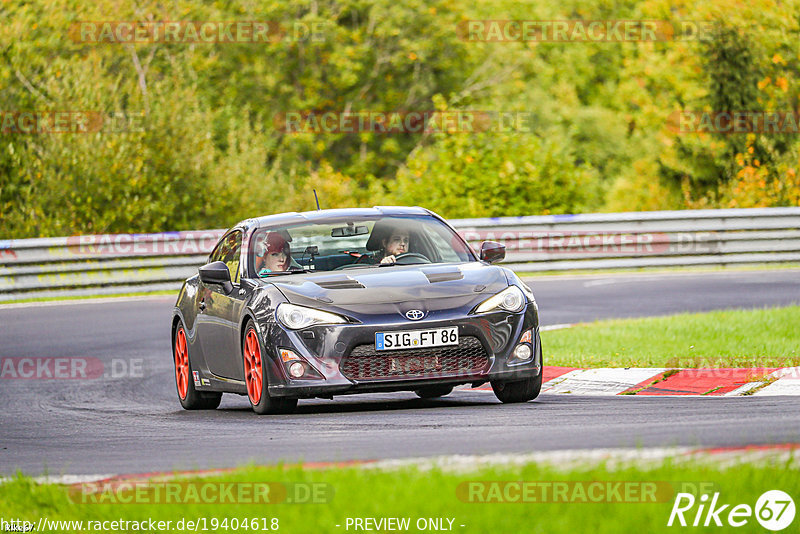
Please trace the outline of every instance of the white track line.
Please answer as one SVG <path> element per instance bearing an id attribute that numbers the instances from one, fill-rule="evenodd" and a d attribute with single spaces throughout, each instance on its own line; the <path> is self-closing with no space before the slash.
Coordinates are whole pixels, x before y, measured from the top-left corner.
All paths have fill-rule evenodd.
<path id="1" fill-rule="evenodd" d="M 66 475 L 54 475 L 56 476 L 47 475 L 33 478 L 32 480 L 41 484 L 60 484 L 67 485 L 91 483 L 110 478 L 116 476 L 112 474 Z M 0 477 L 0 484 L 6 483 L 12 481 L 16 477 Z"/>
<path id="2" fill-rule="evenodd" d="M 581 449 L 481 455 L 450 455 L 371 461 L 351 466 L 366 469 L 392 470 L 416 468 L 424 471 L 434 469 L 452 472 L 472 472 L 486 467 L 523 465 L 531 463 L 547 464 L 556 469 L 565 471 L 574 469 L 591 468 L 601 465 L 610 470 L 623 469 L 631 467 L 659 467 L 669 458 L 672 464 L 710 464 L 727 468 L 743 464 L 766 463 L 781 465 L 800 461 L 800 444 L 794 447 L 786 445 L 724 448 L 718 449 L 675 447 Z M 105 474 L 101 475 L 63 475 L 52 477 L 40 477 L 33 479 L 39 483 L 53 483 L 70 485 L 95 482 L 119 476 Z M 165 474 L 154 476 L 130 474 L 124 476 L 126 480 L 146 480 L 152 478 L 170 478 L 214 476 L 222 474 L 219 470 Z M 9 482 L 10 478 L 0 478 L 0 483 Z"/>
<path id="3" fill-rule="evenodd" d="M 177 290 L 175 295 L 151 295 L 117 297 L 99 298 L 72 299 L 53 301 L 46 301 L 19 303 L 8 303 L 0 304 L 0 310 L 39 307 L 45 307 L 65 305 L 86 304 L 103 304 L 119 302 L 136 301 L 163 300 L 175 300 L 177 295 Z"/>
<path id="4" fill-rule="evenodd" d="M 564 324 L 559 324 L 540 326 L 539 329 L 541 331 L 549 331 L 563 329 L 571 328 L 576 325 L 574 324 L 562 323 Z"/>

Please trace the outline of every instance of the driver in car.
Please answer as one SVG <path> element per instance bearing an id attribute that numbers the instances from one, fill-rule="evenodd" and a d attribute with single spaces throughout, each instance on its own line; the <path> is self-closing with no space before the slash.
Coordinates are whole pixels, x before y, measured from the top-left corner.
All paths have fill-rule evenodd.
<path id="1" fill-rule="evenodd" d="M 382 265 L 420 263 L 430 263 L 429 259 L 419 249 L 421 243 L 420 236 L 411 222 L 399 221 L 394 221 L 390 219 L 383 219 L 376 222 L 365 247 L 370 254 L 364 256 L 368 257 L 370 263 L 378 263 Z"/>
<path id="2" fill-rule="evenodd" d="M 382 240 L 383 257 L 380 261 L 381 264 L 396 263 L 396 257 L 408 252 L 410 243 L 410 233 L 404 229 L 394 228 L 390 235 Z"/>

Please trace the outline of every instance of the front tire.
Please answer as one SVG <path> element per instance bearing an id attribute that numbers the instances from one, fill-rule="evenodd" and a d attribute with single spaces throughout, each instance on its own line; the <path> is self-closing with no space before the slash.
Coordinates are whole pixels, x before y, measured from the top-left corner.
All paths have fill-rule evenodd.
<path id="1" fill-rule="evenodd" d="M 200 392 L 195 389 L 192 373 L 191 363 L 184 326 L 180 321 L 175 331 L 173 347 L 173 355 L 175 371 L 176 388 L 179 400 L 183 408 L 187 410 L 209 410 L 216 409 L 221 402 L 222 392 Z"/>
<path id="2" fill-rule="evenodd" d="M 503 403 L 517 403 L 526 402 L 537 398 L 541 390 L 544 370 L 541 343 L 539 335 L 537 330 L 535 342 L 538 354 L 536 360 L 538 363 L 540 370 L 538 375 L 521 380 L 508 382 L 504 381 L 492 381 L 491 384 L 495 396 Z"/>
<path id="3" fill-rule="evenodd" d="M 298 401 L 291 398 L 270 397 L 268 390 L 268 382 L 266 376 L 264 353 L 260 339 L 252 321 L 249 321 L 245 328 L 245 335 L 242 349 L 244 374 L 249 399 L 254 412 L 260 415 L 290 413 L 294 411 Z"/>
<path id="4" fill-rule="evenodd" d="M 539 395 L 542 384 L 542 377 L 543 373 L 540 371 L 539 375 L 534 377 L 518 381 L 508 382 L 491 381 L 493 391 L 497 398 L 504 403 L 517 403 L 526 402 L 535 399 Z"/>

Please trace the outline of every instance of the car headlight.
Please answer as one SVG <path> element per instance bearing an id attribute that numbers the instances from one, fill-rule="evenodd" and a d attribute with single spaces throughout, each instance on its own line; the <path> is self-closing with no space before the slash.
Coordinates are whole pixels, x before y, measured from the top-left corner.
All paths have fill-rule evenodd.
<path id="1" fill-rule="evenodd" d="M 286 303 L 282 303 L 277 307 L 276 314 L 278 322 L 285 327 L 294 330 L 305 328 L 313 325 L 326 324 L 336 324 L 347 323 L 346 319 L 338 315 L 311 308 Z"/>
<path id="2" fill-rule="evenodd" d="M 523 283 L 522 283 L 520 287 L 525 295 L 527 296 L 529 301 L 533 304 L 536 309 L 538 310 L 538 306 L 536 302 L 534 294 L 530 287 Z"/>
<path id="3" fill-rule="evenodd" d="M 499 293 L 491 297 L 482 303 L 475 309 L 475 313 L 484 313 L 496 310 L 503 310 L 511 312 L 517 312 L 523 309 L 525 302 L 525 296 L 520 288 L 515 285 L 512 285 Z"/>

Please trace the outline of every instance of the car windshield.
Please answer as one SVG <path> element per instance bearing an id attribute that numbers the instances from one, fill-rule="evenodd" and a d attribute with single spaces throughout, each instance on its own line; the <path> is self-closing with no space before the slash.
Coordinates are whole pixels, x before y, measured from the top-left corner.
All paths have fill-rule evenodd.
<path id="1" fill-rule="evenodd" d="M 297 273 L 385 267 L 402 265 L 475 261 L 475 257 L 460 237 L 438 219 L 429 216 L 395 217 L 355 218 L 351 220 L 343 218 L 322 222 L 261 228 L 253 233 L 250 249 L 250 271 L 261 277 Z"/>

